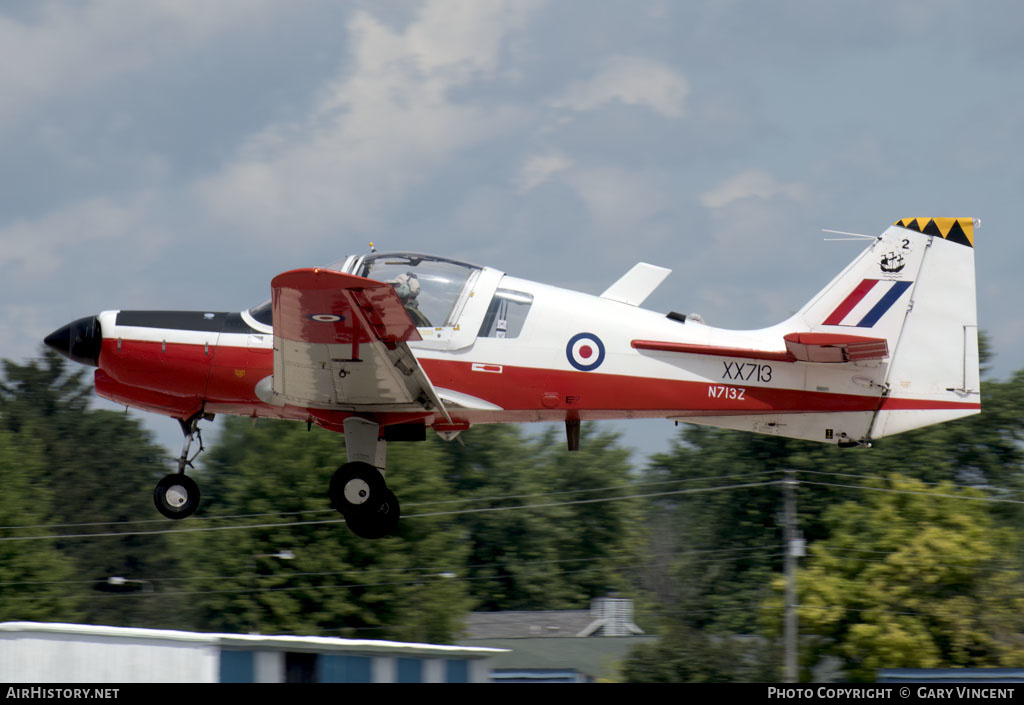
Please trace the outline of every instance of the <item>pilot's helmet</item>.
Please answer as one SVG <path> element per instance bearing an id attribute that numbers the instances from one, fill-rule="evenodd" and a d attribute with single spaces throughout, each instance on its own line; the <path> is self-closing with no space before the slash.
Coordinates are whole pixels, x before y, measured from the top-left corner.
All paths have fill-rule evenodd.
<path id="1" fill-rule="evenodd" d="M 415 274 L 411 272 L 399 275 L 391 282 L 402 302 L 411 300 L 416 298 L 420 291 L 420 284 Z"/>

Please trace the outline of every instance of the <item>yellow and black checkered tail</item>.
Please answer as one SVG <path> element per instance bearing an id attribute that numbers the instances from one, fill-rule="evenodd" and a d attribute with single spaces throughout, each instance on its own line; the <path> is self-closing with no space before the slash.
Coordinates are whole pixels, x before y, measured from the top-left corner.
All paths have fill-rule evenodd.
<path id="1" fill-rule="evenodd" d="M 928 235 L 941 237 L 949 241 L 965 245 L 974 248 L 974 221 L 970 218 L 947 218 L 904 218 L 896 221 L 894 225 Z"/>

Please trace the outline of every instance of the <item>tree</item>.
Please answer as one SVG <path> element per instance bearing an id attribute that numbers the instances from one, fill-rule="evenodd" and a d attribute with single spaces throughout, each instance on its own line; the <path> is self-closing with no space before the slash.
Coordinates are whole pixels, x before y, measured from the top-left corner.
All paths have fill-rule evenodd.
<path id="1" fill-rule="evenodd" d="M 353 536 L 337 513 L 329 508 L 326 492 L 331 475 L 347 456 L 342 435 L 288 422 L 263 422 L 253 427 L 246 418 L 230 417 L 198 473 L 205 498 L 195 518 L 211 530 L 175 536 L 177 546 L 194 557 L 185 584 L 199 612 L 197 627 L 203 630 L 282 632 L 441 642 L 451 641 L 461 629 L 461 620 L 469 607 L 465 583 L 459 579 L 465 557 L 464 544 L 450 517 L 417 516 L 419 505 L 452 496 L 443 478 L 445 465 L 438 442 L 388 444 L 388 477 L 406 513 L 396 536 L 371 541 Z M 295 555 L 291 561 L 272 557 L 285 549 Z"/>
<path id="2" fill-rule="evenodd" d="M 641 645 L 632 650 L 622 666 L 622 677 L 627 682 L 645 682 L 668 683 L 693 682 L 769 682 L 778 680 L 778 670 L 772 662 L 768 641 L 759 638 L 713 635 L 686 626 L 678 622 L 670 622 L 657 642 Z"/>
<path id="3" fill-rule="evenodd" d="M 166 452 L 154 443 L 135 420 L 120 413 L 88 408 L 92 392 L 82 370 L 70 370 L 66 359 L 49 349 L 39 358 L 20 364 L 3 360 L 4 378 L 0 388 L 0 420 L 6 429 L 24 439 L 31 438 L 39 458 L 38 479 L 31 487 L 45 522 L 60 525 L 55 545 L 74 567 L 72 589 L 82 610 L 77 617 L 85 623 L 158 627 L 178 626 L 189 605 L 171 598 L 156 600 L 125 592 L 110 592 L 109 577 L 123 577 L 133 581 L 124 587 L 136 590 L 178 570 L 176 557 L 171 553 L 166 535 L 150 533 L 159 526 L 152 503 L 153 484 L 167 471 Z"/>
<path id="4" fill-rule="evenodd" d="M 452 463 L 448 475 L 455 495 L 463 499 L 458 508 L 477 510 L 458 515 L 456 519 L 471 547 L 468 572 L 472 594 L 478 611 L 586 608 L 590 600 L 627 587 L 630 564 L 639 553 L 640 516 L 636 500 L 586 502 L 630 494 L 628 452 L 619 445 L 615 434 L 596 433 L 587 425 L 582 426 L 580 451 L 568 452 L 552 430 L 535 438 L 525 437 L 517 426 L 496 425 L 473 428 L 465 434 L 465 446 L 452 444 L 446 449 Z"/>
<path id="5" fill-rule="evenodd" d="M 68 621 L 78 618 L 80 602 L 69 594 L 68 588 L 73 578 L 72 564 L 57 550 L 53 539 L 43 538 L 52 531 L 47 525 L 51 509 L 51 495 L 41 480 L 43 473 L 42 452 L 37 442 L 0 428 L 0 475 L 3 479 L 3 500 L 0 504 L 0 615 L 0 621 Z"/>
<path id="6" fill-rule="evenodd" d="M 1024 370 L 1005 382 L 983 381 L 982 414 L 877 441 L 872 449 L 843 450 L 821 444 L 700 427 L 684 427 L 671 452 L 654 456 L 644 474 L 647 480 L 669 483 L 666 488 L 701 490 L 692 494 L 673 495 L 652 500 L 649 513 L 652 561 L 641 577 L 665 623 L 665 633 L 699 630 L 713 634 L 752 634 L 759 631 L 756 607 L 770 595 L 770 583 L 782 570 L 781 493 L 776 485 L 722 489 L 733 485 L 780 480 L 782 470 L 793 470 L 801 481 L 798 491 L 799 529 L 811 545 L 829 539 L 835 527 L 825 519 L 829 508 L 847 501 L 858 485 L 894 472 L 910 473 L 933 482 L 943 481 L 1003 488 L 994 491 L 998 497 L 1019 498 L 1024 486 L 1021 460 L 1024 418 L 1018 401 L 1024 391 Z M 986 505 L 988 519 L 1019 534 L 1023 505 L 1011 503 Z"/>
<path id="7" fill-rule="evenodd" d="M 840 658 L 850 679 L 871 680 L 879 668 L 914 667 L 986 667 L 1020 665 L 1024 660 L 1024 586 L 1019 555 L 1020 535 L 995 525 L 980 492 L 955 490 L 951 485 L 932 486 L 896 474 L 886 482 L 874 482 L 875 491 L 865 491 L 862 499 L 833 506 L 826 514 L 830 537 L 811 546 L 807 567 L 798 574 L 800 632 L 804 637 L 804 663 L 811 664 L 827 654 Z M 766 603 L 772 625 L 780 622 L 781 600 L 776 596 Z"/>
<path id="8" fill-rule="evenodd" d="M 820 450 L 809 442 L 702 427 L 687 426 L 669 453 L 653 456 L 644 478 L 666 491 L 680 492 L 653 500 L 648 509 L 654 559 L 644 579 L 665 616 L 690 628 L 725 634 L 751 634 L 757 632 L 756 607 L 765 596 L 772 576 L 781 569 L 782 528 L 778 518 L 781 507 L 781 491 L 775 483 L 783 470 L 806 466 L 819 467 L 815 454 Z M 813 513 L 819 501 L 800 501 L 804 511 L 800 526 L 812 532 L 816 519 Z M 808 487 L 809 494 L 822 495 L 828 492 Z"/>

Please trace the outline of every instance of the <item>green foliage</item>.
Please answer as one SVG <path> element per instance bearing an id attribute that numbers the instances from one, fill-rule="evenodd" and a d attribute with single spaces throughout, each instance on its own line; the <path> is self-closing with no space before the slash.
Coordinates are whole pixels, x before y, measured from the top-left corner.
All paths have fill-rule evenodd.
<path id="1" fill-rule="evenodd" d="M 1024 416 L 1021 412 L 1021 400 L 1024 393 L 1024 370 L 1020 370 L 1007 381 L 983 381 L 981 389 L 982 413 L 956 421 L 930 427 L 878 440 L 870 453 L 854 453 L 858 462 L 849 466 L 860 471 L 868 471 L 880 476 L 913 468 L 910 474 L 927 482 L 952 482 L 958 484 L 987 485 L 1024 489 L 1024 478 L 1021 471 L 1024 466 Z"/>
<path id="2" fill-rule="evenodd" d="M 756 626 L 750 606 L 760 600 L 772 575 L 780 568 L 781 527 L 776 522 L 781 496 L 778 486 L 767 484 L 779 479 L 779 473 L 805 444 L 775 437 L 758 436 L 702 427 L 686 427 L 670 453 L 653 456 L 645 478 L 663 484 L 661 490 L 686 492 L 656 499 L 648 509 L 655 562 L 644 580 L 662 608 L 663 613 L 690 628 L 722 633 L 753 633 Z"/>
<path id="3" fill-rule="evenodd" d="M 1024 583 L 1020 578 L 1019 535 L 1006 528 L 997 528 L 978 492 L 960 492 L 948 485 L 931 486 L 895 475 L 888 483 L 874 482 L 879 491 L 866 491 L 862 500 L 835 505 L 825 515 L 831 536 L 811 546 L 811 555 L 798 577 L 800 632 L 808 636 L 804 663 L 812 663 L 827 654 L 840 658 L 850 678 L 872 680 L 878 668 L 1019 666 L 1024 660 Z M 780 623 L 781 601 L 777 596 L 767 602 L 772 624 Z"/>
<path id="4" fill-rule="evenodd" d="M 638 504 L 631 500 L 576 504 L 572 501 L 625 494 L 631 466 L 614 436 L 584 430 L 581 452 L 568 454 L 555 436 L 525 437 L 514 427 L 479 428 L 466 434 L 467 447 L 439 441 L 388 444 L 388 478 L 404 509 L 398 535 L 374 542 L 353 536 L 327 502 L 326 491 L 331 474 L 346 458 L 343 436 L 286 422 L 252 423 L 229 416 L 194 474 L 204 495 L 198 514 L 184 524 L 159 519 L 151 502 L 154 481 L 171 469 L 164 454 L 127 415 L 90 409 L 87 375 L 52 352 L 24 364 L 5 363 L 0 395 L 1 456 L 8 500 L 1 517 L 5 526 L 33 526 L 32 532 L 60 534 L 58 539 L 2 543 L 4 595 L 25 595 L 22 606 L 9 615 L 120 625 L 338 635 L 443 642 L 457 638 L 468 609 L 586 608 L 590 599 L 629 586 L 624 577 L 638 545 Z M 130 581 L 117 593 L 106 581 L 116 575 Z M 286 550 L 295 556 L 291 561 L 273 557 Z M 39 588 L 39 574 L 50 587 Z"/>
<path id="5" fill-rule="evenodd" d="M 57 549 L 54 540 L 42 539 L 19 540 L 48 533 L 42 525 L 48 522 L 51 499 L 49 491 L 42 481 L 44 467 L 41 449 L 36 441 L 0 428 L 0 476 L 3 488 L 3 500 L 0 504 L 0 525 L 4 541 L 0 539 L 0 621 L 68 621 L 78 618 L 80 603 L 70 594 L 67 582 L 73 579 L 72 565 Z"/>
<path id="6" fill-rule="evenodd" d="M 580 609 L 599 596 L 644 588 L 662 627 L 662 641 L 634 652 L 624 667 L 628 680 L 770 680 L 778 677 L 778 599 L 772 585 L 782 569 L 781 490 L 775 483 L 789 469 L 798 477 L 799 526 L 812 549 L 801 576 L 802 663 L 837 657 L 853 678 L 870 678 L 883 665 L 1021 665 L 1024 604 L 1019 567 L 1023 505 L 979 503 L 945 485 L 941 490 L 890 475 L 911 474 L 919 480 L 989 487 L 987 495 L 1019 499 L 1024 488 L 1023 370 L 1007 381 L 983 381 L 983 414 L 882 440 L 871 450 L 841 450 L 831 446 L 699 427 L 686 427 L 669 453 L 652 457 L 641 492 L 669 493 L 643 500 L 622 498 L 637 492 L 628 456 L 615 437 L 584 426 L 580 452 L 568 453 L 555 430 L 530 437 L 514 426 L 479 426 L 463 434 L 465 445 L 439 441 L 388 444 L 388 481 L 403 506 L 398 535 L 374 542 L 352 536 L 325 497 L 330 476 L 346 457 L 343 436 L 298 424 L 227 417 L 194 474 L 204 495 L 198 514 L 183 524 L 159 519 L 151 503 L 153 483 L 169 469 L 163 451 L 126 415 L 88 409 L 88 379 L 53 353 L 22 365 L 5 362 L 0 392 L 0 462 L 5 494 L 0 523 L 0 538 L 59 533 L 62 538 L 0 542 L 0 618 L 58 620 L 207 630 L 281 632 L 442 642 L 457 640 L 467 610 Z M 130 594 L 112 594 L 94 589 L 114 574 L 138 581 Z M 896 494 L 856 488 L 868 484 L 924 494 Z M 758 613 L 771 616 L 766 638 L 758 636 Z M 97 526 L 51 526 L 103 521 Z"/>
<path id="7" fill-rule="evenodd" d="M 331 474 L 346 459 L 343 436 L 286 422 L 262 422 L 254 427 L 245 419 L 229 418 L 197 476 L 205 496 L 196 520 L 210 517 L 210 529 L 221 523 L 213 518 L 267 514 L 251 529 L 198 532 L 176 538 L 182 550 L 194 555 L 189 582 L 209 579 L 209 588 L 195 597 L 202 629 L 280 631 L 439 641 L 453 640 L 461 631 L 461 621 L 468 609 L 586 608 L 590 599 L 622 587 L 621 555 L 636 535 L 636 505 L 631 501 L 520 508 L 592 497 L 591 488 L 623 487 L 628 478 L 627 455 L 612 436 L 584 432 L 582 452 L 567 455 L 552 438 L 524 439 L 515 427 L 499 426 L 471 430 L 464 446 L 433 439 L 420 443 L 391 443 L 388 447 L 388 481 L 403 506 L 398 536 L 372 542 L 352 535 L 328 506 L 326 491 Z M 290 562 L 267 557 L 285 548 L 296 555 Z M 305 523 L 280 526 L 285 519 Z"/>
<path id="8" fill-rule="evenodd" d="M 38 461 L 31 489 L 37 517 L 49 524 L 60 524 L 64 537 L 54 544 L 73 567 L 68 593 L 80 607 L 77 618 L 84 623 L 159 627 L 179 624 L 188 602 L 169 599 L 162 602 L 137 595 L 102 591 L 109 577 L 116 576 L 148 582 L 176 571 L 177 562 L 164 535 L 130 533 L 142 529 L 154 530 L 157 526 L 128 522 L 153 521 L 152 489 L 158 477 L 168 471 L 164 450 L 153 443 L 137 422 L 123 414 L 87 408 L 91 392 L 82 370 L 70 370 L 68 361 L 49 350 L 42 357 L 21 365 L 4 360 L 5 379 L 0 387 L 0 423 L 21 438 L 31 438 Z M 24 542 L 28 551 L 38 548 L 37 542 Z M 113 532 L 126 534 L 121 536 L 90 536 Z"/>
<path id="9" fill-rule="evenodd" d="M 201 629 L 322 634 L 444 642 L 454 639 L 469 604 L 463 583 L 443 576 L 461 569 L 466 554 L 458 532 L 451 531 L 450 518 L 412 517 L 402 521 L 398 535 L 374 542 L 356 537 L 344 527 L 344 520 L 328 506 L 326 492 L 331 474 L 346 458 L 343 436 L 294 423 L 265 422 L 253 427 L 246 418 L 230 417 L 198 476 L 205 498 L 196 519 L 212 518 L 203 525 L 213 529 L 222 524 L 213 517 L 232 517 L 230 525 L 252 523 L 253 528 L 204 531 L 178 537 L 182 548 L 195 557 L 190 566 L 190 583 L 208 586 L 194 597 Z M 388 448 L 389 483 L 409 513 L 420 502 L 450 495 L 442 474 L 444 466 L 437 443 L 392 444 Z M 270 557 L 285 550 L 293 552 L 293 561 Z"/>
<path id="10" fill-rule="evenodd" d="M 634 649 L 621 667 L 622 678 L 627 682 L 672 683 L 693 682 L 770 682 L 778 680 L 778 673 L 771 660 L 774 651 L 766 640 L 752 637 L 710 635 L 706 632 L 689 628 L 677 622 L 669 622 L 657 642 L 642 645 Z"/>
<path id="11" fill-rule="evenodd" d="M 465 434 L 465 446 L 451 445 L 447 450 L 452 463 L 449 475 L 455 494 L 466 499 L 464 507 L 482 510 L 458 515 L 458 522 L 470 545 L 468 576 L 477 611 L 587 608 L 590 598 L 602 596 L 625 587 L 623 560 L 632 560 L 639 546 L 639 506 L 635 500 L 572 504 L 583 500 L 627 495 L 630 468 L 627 451 L 618 446 L 615 434 L 597 434 L 584 424 L 579 451 L 569 453 L 552 431 L 535 438 L 524 438 L 517 427 L 500 425 L 475 428 Z"/>
<path id="12" fill-rule="evenodd" d="M 695 490 L 781 479 L 781 470 L 794 470 L 798 479 L 798 526 L 811 547 L 832 539 L 843 529 L 828 517 L 828 510 L 861 495 L 858 486 L 893 473 L 911 474 L 922 480 L 1003 488 L 989 492 L 995 496 L 1020 499 L 1024 484 L 1021 442 L 1024 438 L 1024 418 L 1019 401 L 1024 393 L 1024 370 L 1007 381 L 985 381 L 982 385 L 983 413 L 954 422 L 882 439 L 871 449 L 842 450 L 827 445 L 700 427 L 685 427 L 670 453 L 654 456 L 645 474 L 647 480 L 679 483 L 665 487 Z M 758 605 L 771 598 L 770 583 L 782 570 L 781 490 L 773 485 L 674 495 L 656 499 L 647 510 L 652 560 L 640 577 L 671 634 L 697 630 L 713 634 L 758 634 Z M 980 519 L 1019 538 L 1024 520 L 1024 505 L 1015 502 L 975 506 Z M 992 634 L 1001 633 L 996 622 L 987 622 Z M 816 649 L 822 642 L 812 642 L 807 648 Z M 845 540 L 859 541 L 856 533 Z"/>

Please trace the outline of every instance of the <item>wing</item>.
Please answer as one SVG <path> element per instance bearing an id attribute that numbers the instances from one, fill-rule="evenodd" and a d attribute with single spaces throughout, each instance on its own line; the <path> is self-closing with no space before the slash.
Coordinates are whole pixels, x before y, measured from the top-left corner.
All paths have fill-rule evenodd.
<path id="1" fill-rule="evenodd" d="M 407 341 L 422 340 L 391 284 L 320 268 L 292 270 L 272 279 L 272 308 L 274 335 L 274 353 L 273 394 L 281 402 L 311 408 L 350 411 L 438 411 L 448 417 L 436 392 L 407 345 Z"/>
<path id="2" fill-rule="evenodd" d="M 837 363 L 886 358 L 889 353 L 886 339 L 840 334 L 830 334 L 801 332 L 784 335 L 786 350 L 761 350 L 663 341 L 633 340 L 630 345 L 636 349 L 669 352 L 793 362 Z"/>

